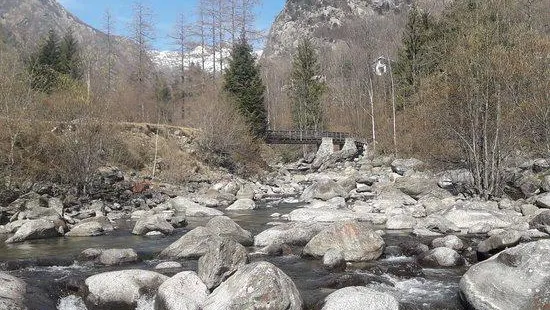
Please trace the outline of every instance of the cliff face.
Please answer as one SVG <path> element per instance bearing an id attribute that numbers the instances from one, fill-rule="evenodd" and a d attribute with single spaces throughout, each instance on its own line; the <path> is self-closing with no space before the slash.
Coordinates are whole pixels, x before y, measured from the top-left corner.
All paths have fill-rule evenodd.
<path id="1" fill-rule="evenodd" d="M 42 40 L 50 29 L 54 30 L 61 36 L 70 29 L 84 50 L 89 54 L 100 57 L 105 52 L 107 44 L 107 35 L 100 31 L 88 25 L 69 12 L 60 4 L 55 0 L 0 0 L 0 28 L 7 41 L 12 45 L 24 52 L 34 51 L 36 47 Z M 114 37 L 115 43 L 115 51 L 120 61 L 119 65 L 122 69 L 128 66 L 128 61 L 132 52 L 133 45 L 131 41 L 125 38 L 119 37 Z"/>
<path id="2" fill-rule="evenodd" d="M 413 0 L 287 0 L 285 7 L 278 16 L 270 31 L 264 53 L 266 59 L 288 56 L 297 46 L 302 37 L 311 37 L 317 45 L 333 49 L 342 44 L 364 38 L 364 35 L 357 36 L 358 31 L 363 33 L 368 32 L 371 39 L 379 43 L 383 41 L 396 41 L 392 36 L 400 36 L 403 31 L 407 12 Z M 423 0 L 417 1 L 419 6 L 432 10 L 439 9 L 447 0 Z"/>

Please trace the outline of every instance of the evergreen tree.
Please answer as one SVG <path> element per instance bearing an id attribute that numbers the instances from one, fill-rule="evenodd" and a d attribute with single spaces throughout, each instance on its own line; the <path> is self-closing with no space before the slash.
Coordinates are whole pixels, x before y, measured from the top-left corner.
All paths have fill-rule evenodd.
<path id="1" fill-rule="evenodd" d="M 31 57 L 30 65 L 30 69 L 33 78 L 32 83 L 33 88 L 49 93 L 55 88 L 59 80 L 59 74 L 57 70 L 59 66 L 61 55 L 60 51 L 59 38 L 56 32 L 51 28 L 44 43 L 40 48 L 37 54 Z"/>
<path id="2" fill-rule="evenodd" d="M 293 120 L 296 127 L 300 130 L 319 130 L 323 129 L 323 120 L 321 103 L 321 99 L 326 90 L 326 86 L 320 75 L 320 67 L 314 47 L 310 39 L 304 39 L 299 45 L 295 56 L 293 60 L 293 64 L 291 78 L 291 91 L 290 96 L 293 106 Z"/>
<path id="3" fill-rule="evenodd" d="M 407 99 L 418 91 L 421 78 L 433 72 L 437 65 L 440 58 L 440 52 L 441 48 L 438 48 L 440 39 L 438 27 L 431 15 L 413 6 L 409 13 L 408 19 L 403 39 L 403 47 L 399 50 L 397 63 L 393 67 L 393 71 L 396 76 L 401 104 Z"/>
<path id="4" fill-rule="evenodd" d="M 235 98 L 239 112 L 244 116 L 253 134 L 257 137 L 264 137 L 267 129 L 267 114 L 264 102 L 264 97 L 265 87 L 261 78 L 259 68 L 256 62 L 256 58 L 253 54 L 252 46 L 243 38 L 239 42 L 234 45 L 229 63 L 229 66 L 224 75 L 224 89 Z"/>
<path id="5" fill-rule="evenodd" d="M 80 53 L 80 49 L 78 43 L 73 34 L 72 30 L 69 30 L 62 39 L 60 45 L 60 51 L 59 62 L 57 67 L 57 71 L 63 74 L 67 75 L 74 80 L 80 80 L 82 76 Z"/>

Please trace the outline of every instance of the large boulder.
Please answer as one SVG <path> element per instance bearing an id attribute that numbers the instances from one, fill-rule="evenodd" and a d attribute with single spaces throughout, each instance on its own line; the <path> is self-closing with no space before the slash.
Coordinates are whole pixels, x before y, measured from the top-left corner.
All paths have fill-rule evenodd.
<path id="1" fill-rule="evenodd" d="M 24 281 L 2 272 L 0 272 L 0 309 L 19 310 L 27 309 L 24 303 L 25 296 L 26 292 L 26 284 Z"/>
<path id="2" fill-rule="evenodd" d="M 214 310 L 225 309 L 229 310 L 248 309 L 281 310 L 302 310 L 303 303 L 299 292 L 292 280 L 278 268 L 272 264 L 267 262 L 257 262 L 245 266 L 241 268 L 225 281 L 210 294 L 203 305 L 202 310 Z"/>
<path id="3" fill-rule="evenodd" d="M 320 209 L 304 208 L 300 208 L 292 211 L 288 214 L 288 219 L 293 222 L 334 222 L 350 220 L 359 219 L 361 215 L 351 211 L 346 210 L 330 209 Z"/>
<path id="4" fill-rule="evenodd" d="M 541 195 L 540 195 L 536 198 L 535 203 L 538 207 L 542 208 L 546 208 L 550 209 L 550 193 L 546 193 Z"/>
<path id="5" fill-rule="evenodd" d="M 325 298 L 322 310 L 399 310 L 399 303 L 396 298 L 389 294 L 380 292 L 364 287 L 354 286 L 356 287 L 348 287 L 337 290 Z"/>
<path id="6" fill-rule="evenodd" d="M 210 244 L 221 237 L 213 235 L 210 229 L 203 227 L 198 227 L 188 232 L 176 241 L 163 250 L 159 255 L 160 258 L 167 259 L 198 258 L 205 254 Z"/>
<path id="7" fill-rule="evenodd" d="M 215 209 L 202 206 L 186 198 L 180 196 L 170 200 L 172 207 L 176 212 L 183 213 L 188 217 L 195 217 L 214 216 L 218 216 L 223 215 L 223 212 Z"/>
<path id="8" fill-rule="evenodd" d="M 546 210 L 542 212 L 541 212 L 530 221 L 530 227 L 536 229 L 537 229 L 542 232 L 545 232 L 550 234 L 550 210 Z"/>
<path id="9" fill-rule="evenodd" d="M 245 198 L 241 198 L 236 201 L 228 207 L 225 209 L 230 211 L 247 210 L 255 210 L 257 207 L 255 203 L 252 199 Z"/>
<path id="10" fill-rule="evenodd" d="M 438 187 L 436 181 L 433 179 L 424 176 L 422 177 L 404 177 L 396 179 L 395 186 L 402 192 L 414 198 L 415 199 L 419 199 L 424 196 L 429 194 L 433 197 L 445 198 L 450 195 L 448 192 Z"/>
<path id="11" fill-rule="evenodd" d="M 509 230 L 491 236 L 478 244 L 477 253 L 479 259 L 484 259 L 501 251 L 507 248 L 515 246 L 520 243 L 523 233 L 516 230 Z"/>
<path id="12" fill-rule="evenodd" d="M 150 214 L 146 214 L 139 219 L 136 223 L 132 232 L 132 234 L 139 235 L 145 235 L 150 232 L 155 231 L 160 232 L 165 235 L 169 235 L 173 233 L 174 228 L 171 224 L 166 221 L 165 217 L 161 214 L 156 214 L 152 215 Z"/>
<path id="13" fill-rule="evenodd" d="M 392 171 L 400 175 L 404 175 L 407 171 L 411 171 L 416 170 L 421 167 L 424 163 L 423 162 L 419 160 L 414 158 L 409 158 L 411 159 L 397 159 L 392 162 L 390 166 L 391 166 Z"/>
<path id="14" fill-rule="evenodd" d="M 38 220 L 34 220 L 27 222 L 20 227 L 14 235 L 5 241 L 7 243 L 12 243 L 23 242 L 27 240 L 39 239 L 43 239 L 62 236 L 59 229 L 60 225 L 53 221 L 40 219 Z"/>
<path id="15" fill-rule="evenodd" d="M 243 266 L 248 262 L 248 254 L 246 249 L 240 244 L 231 239 L 224 238 L 217 240 L 210 245 L 205 255 L 200 258 L 198 262 L 198 274 L 199 276 L 209 289 L 213 289 L 230 276 L 238 269 Z"/>
<path id="16" fill-rule="evenodd" d="M 491 210 L 481 203 L 472 203 L 468 205 L 456 205 L 440 213 L 440 215 L 461 229 L 467 229 L 473 226 L 481 223 L 490 225 L 493 228 L 505 228 L 511 225 L 513 219 L 509 212 L 507 213 L 497 210 Z M 517 218 L 521 218 L 521 214 L 517 213 Z"/>
<path id="17" fill-rule="evenodd" d="M 244 229 L 228 217 L 224 216 L 216 216 L 208 221 L 205 227 L 213 234 L 218 236 L 231 238 L 240 243 L 246 246 L 252 245 L 253 242 L 252 233 Z"/>
<path id="18" fill-rule="evenodd" d="M 343 187 L 334 181 L 328 178 L 323 178 L 318 180 L 310 186 L 305 189 L 301 196 L 301 200 L 308 202 L 317 199 L 326 201 L 336 197 L 346 197 L 348 194 Z"/>
<path id="19" fill-rule="evenodd" d="M 202 304 L 206 299 L 209 293 L 208 289 L 195 272 L 191 271 L 185 271 L 175 275 L 160 285 L 155 300 L 155 310 L 200 310 Z"/>
<path id="20" fill-rule="evenodd" d="M 418 258 L 419 263 L 424 266 L 431 267 L 448 267 L 459 266 L 464 264 L 464 259 L 455 250 L 445 247 L 438 247 L 422 254 Z"/>
<path id="21" fill-rule="evenodd" d="M 323 257 L 327 251 L 331 249 L 340 250 L 344 255 L 346 261 L 369 261 L 377 259 L 382 255 L 385 245 L 384 240 L 367 224 L 354 221 L 346 221 L 348 222 L 337 223 L 322 231 L 314 237 L 308 243 L 303 249 L 303 253 L 315 257 Z"/>
<path id="22" fill-rule="evenodd" d="M 550 240 L 541 240 L 535 242 L 525 243 L 506 250 L 485 261 L 472 266 L 465 274 L 460 281 L 460 295 L 464 302 L 474 309 L 494 310 L 501 309 L 549 309 L 550 303 L 547 293 L 550 286 Z"/>
<path id="23" fill-rule="evenodd" d="M 387 222 L 386 223 L 386 229 L 391 230 L 398 230 L 411 229 L 416 226 L 417 221 L 413 216 L 405 214 L 399 214 L 388 218 Z"/>
<path id="24" fill-rule="evenodd" d="M 86 223 L 80 223 L 74 226 L 69 232 L 65 234 L 65 236 L 70 237 L 88 237 L 99 236 L 104 234 L 103 226 L 100 223 L 96 222 L 88 222 Z"/>
<path id="25" fill-rule="evenodd" d="M 263 247 L 275 244 L 283 244 L 301 246 L 306 245 L 314 236 L 327 227 L 327 224 L 314 222 L 294 222 L 292 223 L 288 223 L 272 227 L 260 233 L 254 237 L 254 245 L 257 247 Z"/>
<path id="26" fill-rule="evenodd" d="M 121 265 L 136 262 L 139 260 L 138 254 L 134 250 L 130 248 L 126 249 L 106 249 L 90 248 L 81 252 L 79 259 L 82 261 L 89 261 L 107 266 Z"/>
<path id="27" fill-rule="evenodd" d="M 432 242 L 432 246 L 435 248 L 440 247 L 446 247 L 454 250 L 457 251 L 464 249 L 464 244 L 462 240 L 456 236 L 454 235 L 450 235 L 443 237 L 434 239 Z"/>
<path id="28" fill-rule="evenodd" d="M 136 309 L 138 301 L 143 295 L 154 296 L 162 283 L 169 278 L 156 272 L 141 270 L 123 270 L 103 273 L 88 277 L 85 282 L 89 292 L 85 300 L 87 306 L 89 310 L 131 310 Z"/>
<path id="29" fill-rule="evenodd" d="M 78 224 L 82 224 L 94 222 L 100 224 L 104 232 L 105 231 L 112 231 L 116 229 L 115 225 L 106 217 L 104 216 L 96 216 L 94 217 L 93 217 L 81 220 L 82 221 Z"/>

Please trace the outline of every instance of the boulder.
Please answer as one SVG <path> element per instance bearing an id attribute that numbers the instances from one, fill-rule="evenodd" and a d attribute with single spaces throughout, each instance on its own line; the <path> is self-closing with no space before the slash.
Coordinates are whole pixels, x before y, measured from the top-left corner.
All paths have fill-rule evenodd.
<path id="1" fill-rule="evenodd" d="M 443 172 L 439 175 L 438 186 L 451 192 L 455 194 L 462 193 L 470 192 L 472 187 L 473 181 L 473 177 L 471 172 L 467 169 L 460 169 L 456 170 L 448 170 Z"/>
<path id="2" fill-rule="evenodd" d="M 198 260 L 198 275 L 210 290 L 218 286 L 238 269 L 245 265 L 248 261 L 248 254 L 246 249 L 240 244 L 231 239 L 223 238 L 224 239 L 219 239 L 210 244 L 208 249 L 204 255 Z"/>
<path id="3" fill-rule="evenodd" d="M 136 262 L 140 259 L 134 249 L 104 249 L 90 248 L 81 252 L 79 258 L 83 261 L 92 261 L 96 263 L 104 265 L 109 266 L 121 265 Z"/>
<path id="4" fill-rule="evenodd" d="M 389 217 L 386 223 L 386 229 L 391 230 L 398 230 L 411 229 L 415 226 L 417 221 L 413 216 L 404 214 L 398 214 L 400 215 L 395 215 L 391 217 Z"/>
<path id="5" fill-rule="evenodd" d="M 540 195 L 537 197 L 536 198 L 535 203 L 538 207 L 550 209 L 550 193 L 545 193 L 541 195 Z"/>
<path id="6" fill-rule="evenodd" d="M 417 170 L 419 168 L 424 164 L 423 162 L 419 160 L 414 158 L 409 158 L 411 159 L 397 159 L 392 162 L 390 166 L 391 166 L 392 171 L 400 175 L 404 175 L 407 171 Z"/>
<path id="7" fill-rule="evenodd" d="M 34 220 L 27 222 L 20 227 L 14 235 L 5 241 L 7 243 L 12 243 L 23 242 L 28 240 L 39 239 L 43 239 L 62 236 L 59 230 L 59 225 L 50 220 L 38 219 L 40 220 Z"/>
<path id="8" fill-rule="evenodd" d="M 97 217 L 86 218 L 88 219 L 84 219 L 79 223 L 81 224 L 93 222 L 99 223 L 104 231 L 112 231 L 116 229 L 112 222 L 106 217 L 104 216 L 95 216 Z"/>
<path id="9" fill-rule="evenodd" d="M 330 249 L 324 254 L 323 259 L 323 264 L 326 268 L 331 269 L 345 269 L 346 263 L 344 254 L 342 251 L 334 249 Z"/>
<path id="10" fill-rule="evenodd" d="M 137 270 L 123 270 L 117 271 L 102 273 L 88 277 L 85 282 L 89 292 L 85 300 L 87 306 L 89 310 L 131 310 L 136 309 L 138 301 L 143 295 L 154 296 L 161 284 L 169 278 L 153 271 Z"/>
<path id="11" fill-rule="evenodd" d="M 308 202 L 312 201 L 314 199 L 318 199 L 326 201 L 336 197 L 346 197 L 348 193 L 345 189 L 334 181 L 328 178 L 322 178 L 314 183 L 310 186 L 305 189 L 301 196 L 301 200 Z"/>
<path id="12" fill-rule="evenodd" d="M 202 206 L 186 198 L 180 196 L 172 199 L 171 198 L 170 202 L 173 208 L 176 212 L 183 213 L 188 217 L 218 216 L 223 215 L 223 212 L 218 210 Z"/>
<path id="13" fill-rule="evenodd" d="M 358 219 L 362 216 L 354 212 L 346 210 L 330 209 L 318 209 L 304 208 L 300 208 L 292 211 L 288 214 L 288 219 L 293 222 L 335 222 L 342 221 Z"/>
<path id="14" fill-rule="evenodd" d="M 329 249 L 339 250 L 343 253 L 346 261 L 367 261 L 374 260 L 381 256 L 383 252 L 385 244 L 383 239 L 367 224 L 354 221 L 346 221 L 348 222 L 337 223 L 322 231 L 310 240 L 304 248 L 302 253 L 315 257 L 322 257 Z"/>
<path id="15" fill-rule="evenodd" d="M 241 210 L 255 210 L 257 207 L 255 203 L 252 199 L 245 198 L 241 198 L 236 201 L 228 207 L 225 209 L 230 211 Z"/>
<path id="16" fill-rule="evenodd" d="M 509 230 L 491 236 L 478 244 L 477 252 L 478 254 L 478 259 L 482 260 L 503 250 L 509 247 L 512 247 L 520 243 L 522 237 L 522 233 L 518 231 L 514 230 Z"/>
<path id="17" fill-rule="evenodd" d="M 525 243 L 503 251 L 487 260 L 474 265 L 465 273 L 460 282 L 460 295 L 463 301 L 473 309 L 548 309 L 550 305 L 547 293 L 550 286 L 550 240 L 541 240 L 535 242 Z"/>
<path id="18" fill-rule="evenodd" d="M 447 267 L 460 266 L 464 264 L 464 260 L 455 250 L 445 247 L 438 247 L 422 254 L 418 257 L 418 261 L 421 265 L 429 267 Z"/>
<path id="19" fill-rule="evenodd" d="M 550 192 L 550 174 L 544 176 L 541 185 L 541 187 L 544 192 Z"/>
<path id="20" fill-rule="evenodd" d="M 481 223 L 490 225 L 494 228 L 504 228 L 510 226 L 512 221 L 509 215 L 503 211 L 496 210 L 492 210 L 485 205 L 473 203 L 469 205 L 456 205 L 440 213 L 440 215 L 461 229 L 467 229 L 473 226 Z M 521 217 L 519 213 L 517 217 Z"/>
<path id="21" fill-rule="evenodd" d="M 150 232 L 156 231 L 160 232 L 165 235 L 169 235 L 173 233 L 174 228 L 165 218 L 162 214 L 156 214 L 152 215 L 150 214 L 146 214 L 139 219 L 136 223 L 133 230 L 132 229 L 132 234 L 139 235 L 145 235 Z"/>
<path id="22" fill-rule="evenodd" d="M 200 310 L 202 304 L 206 299 L 209 293 L 208 289 L 195 272 L 191 271 L 184 271 L 173 276 L 160 285 L 155 300 L 155 310 Z"/>
<path id="23" fill-rule="evenodd" d="M 182 237 L 167 247 L 159 254 L 159 258 L 168 259 L 197 258 L 205 254 L 210 244 L 220 237 L 212 234 L 211 230 L 205 227 L 198 227 L 183 235 Z"/>
<path id="24" fill-rule="evenodd" d="M 449 235 L 441 238 L 437 238 L 432 241 L 432 246 L 435 248 L 440 247 L 444 247 L 452 249 L 456 251 L 460 251 L 460 250 L 464 249 L 464 244 L 462 240 L 456 236 L 454 235 Z"/>
<path id="25" fill-rule="evenodd" d="M 433 197 L 438 196 L 436 197 L 443 198 L 451 195 L 446 191 L 438 187 L 436 183 L 433 179 L 425 177 L 402 177 L 395 180 L 395 186 L 402 192 L 407 195 L 408 195 L 417 200 L 424 196 L 429 194 Z"/>
<path id="26" fill-rule="evenodd" d="M 26 290 L 26 284 L 24 281 L 2 272 L 0 272 L 0 309 L 19 310 L 23 310 L 28 308 L 24 305 Z"/>
<path id="27" fill-rule="evenodd" d="M 243 245 L 248 246 L 252 245 L 253 242 L 252 233 L 242 228 L 230 218 L 225 216 L 217 216 L 207 221 L 206 227 L 211 233 L 218 236 L 231 238 Z"/>
<path id="28" fill-rule="evenodd" d="M 491 231 L 492 229 L 491 225 L 484 223 L 477 223 L 469 228 L 467 232 L 469 234 L 485 234 Z"/>
<path id="29" fill-rule="evenodd" d="M 275 244 L 283 244 L 299 246 L 304 246 L 316 235 L 321 231 L 327 227 L 328 224 L 312 222 L 296 222 L 294 223 L 288 223 L 272 227 L 260 233 L 254 237 L 254 246 L 259 247 L 264 247 Z"/>
<path id="30" fill-rule="evenodd" d="M 550 235 L 550 210 L 545 210 L 540 213 L 531 220 L 529 224 L 531 228 L 537 229 L 542 232 L 549 233 Z"/>
<path id="31" fill-rule="evenodd" d="M 165 262 L 164 262 L 157 264 L 154 268 L 155 270 L 170 269 L 178 269 L 183 267 L 181 263 L 177 262 L 169 261 Z"/>
<path id="32" fill-rule="evenodd" d="M 353 286 L 340 289 L 332 293 L 325 298 L 322 310 L 399 310 L 399 303 L 396 298 L 389 294 L 380 292 L 363 286 Z"/>
<path id="33" fill-rule="evenodd" d="M 99 236 L 104 234 L 104 232 L 103 228 L 101 224 L 97 222 L 89 222 L 85 223 L 80 223 L 74 226 L 65 236 L 70 237 L 88 237 Z"/>
<path id="34" fill-rule="evenodd" d="M 272 264 L 267 262 L 257 262 L 242 267 L 212 292 L 202 306 L 202 310 L 239 309 L 291 310 L 302 310 L 303 303 L 299 292 L 292 280 L 278 268 Z"/>

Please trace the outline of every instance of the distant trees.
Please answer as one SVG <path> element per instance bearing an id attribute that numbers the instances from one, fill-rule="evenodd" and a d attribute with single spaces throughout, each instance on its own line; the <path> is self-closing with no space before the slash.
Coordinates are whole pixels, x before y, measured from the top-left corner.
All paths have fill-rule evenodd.
<path id="1" fill-rule="evenodd" d="M 238 110 L 247 122 L 253 134 L 259 138 L 263 138 L 267 129 L 267 114 L 265 106 L 264 97 L 265 87 L 262 81 L 259 69 L 251 46 L 244 37 L 234 45 L 231 55 L 228 68 L 224 75 L 224 90 L 228 92 L 235 100 L 237 104 Z"/>
<path id="2" fill-rule="evenodd" d="M 50 93 L 62 84 L 64 77 L 74 80 L 80 80 L 82 77 L 82 65 L 79 45 L 72 32 L 73 31 L 69 31 L 60 39 L 57 33 L 53 29 L 49 31 L 45 41 L 36 54 L 31 57 L 29 66 L 33 79 L 32 84 L 34 88 L 47 93 Z"/>
<path id="3" fill-rule="evenodd" d="M 321 102 L 321 98 L 326 90 L 324 81 L 320 73 L 320 67 L 312 41 L 309 39 L 303 39 L 299 46 L 293 60 L 290 84 L 290 98 L 292 102 L 292 112 L 294 124 L 299 130 L 319 130 L 323 129 L 323 116 Z"/>

